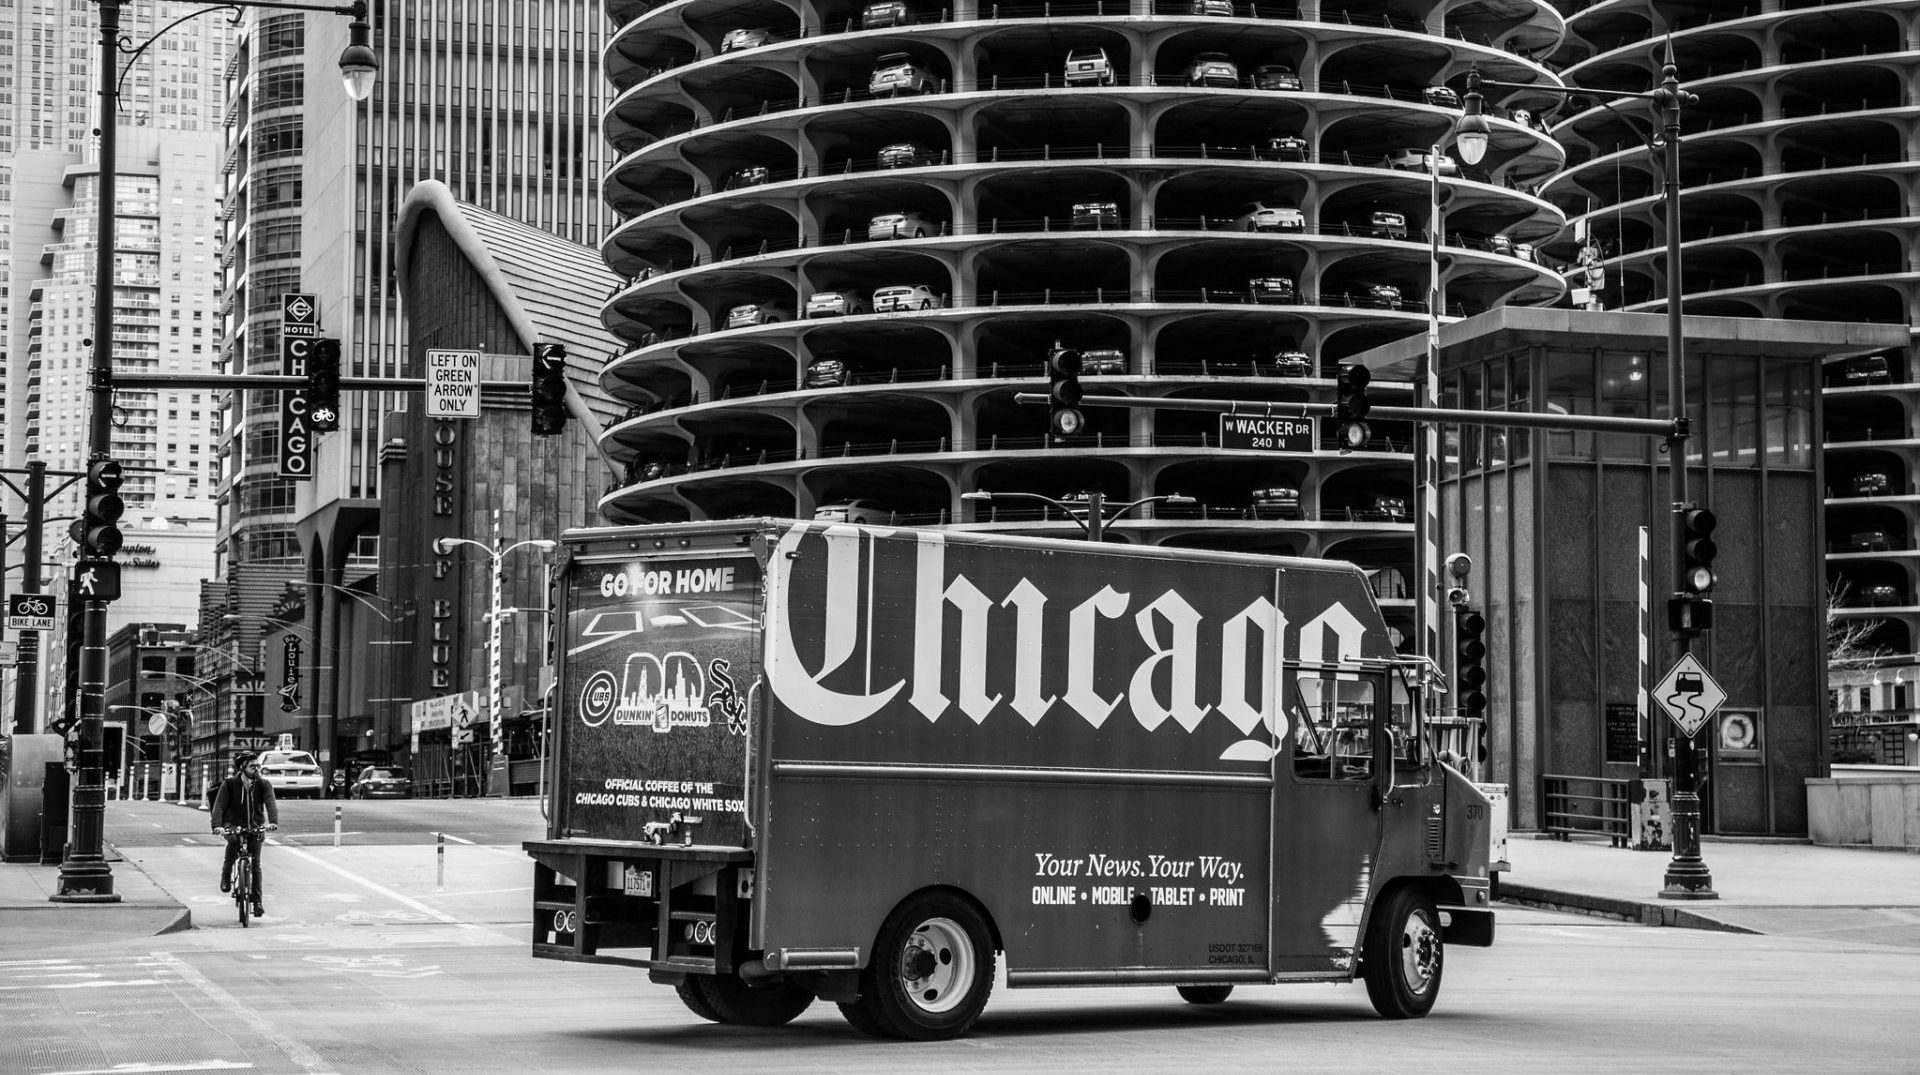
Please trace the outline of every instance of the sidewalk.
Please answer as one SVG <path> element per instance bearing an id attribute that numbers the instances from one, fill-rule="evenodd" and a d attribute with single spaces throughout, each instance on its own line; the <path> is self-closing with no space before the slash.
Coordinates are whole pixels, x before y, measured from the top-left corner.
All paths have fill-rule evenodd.
<path id="1" fill-rule="evenodd" d="M 1499 894 L 1502 902 L 1612 917 L 1654 925 L 1764 933 L 1837 933 L 1897 923 L 1919 924 L 1920 910 L 1920 854 L 1899 851 L 1815 846 L 1807 842 L 1705 838 L 1700 852 L 1717 898 L 1709 900 L 1663 899 L 1660 895 L 1672 852 L 1617 849 L 1601 838 L 1561 841 L 1520 834 L 1509 838 L 1508 857 L 1513 869 L 1500 877 Z"/>
<path id="2" fill-rule="evenodd" d="M 0 863 L 0 948 L 15 949 L 27 944 L 46 948 L 176 932 L 193 926 L 189 909 L 109 847 L 106 858 L 112 873 L 113 891 L 121 898 L 116 903 L 54 902 L 49 899 L 58 889 L 60 866 L 25 863 Z"/>

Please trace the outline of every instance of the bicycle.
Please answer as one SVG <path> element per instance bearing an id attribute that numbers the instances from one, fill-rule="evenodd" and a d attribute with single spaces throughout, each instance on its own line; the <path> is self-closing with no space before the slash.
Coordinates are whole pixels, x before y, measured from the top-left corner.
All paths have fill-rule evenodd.
<path id="1" fill-rule="evenodd" d="M 252 904 L 253 876 L 258 867 L 255 851 L 249 849 L 248 837 L 265 834 L 265 827 L 227 827 L 221 831 L 229 841 L 242 841 L 239 853 L 236 857 L 233 870 L 232 891 L 237 907 L 239 923 L 244 929 L 249 926 Z"/>

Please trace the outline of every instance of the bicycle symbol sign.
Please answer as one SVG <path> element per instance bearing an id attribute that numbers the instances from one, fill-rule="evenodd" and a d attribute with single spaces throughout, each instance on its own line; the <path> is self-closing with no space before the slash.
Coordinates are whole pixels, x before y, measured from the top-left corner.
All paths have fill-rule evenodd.
<path id="1" fill-rule="evenodd" d="M 9 630 L 26 631 L 50 631 L 54 629 L 57 598 L 51 595 L 35 593 L 7 595 L 8 611 L 6 625 Z"/>

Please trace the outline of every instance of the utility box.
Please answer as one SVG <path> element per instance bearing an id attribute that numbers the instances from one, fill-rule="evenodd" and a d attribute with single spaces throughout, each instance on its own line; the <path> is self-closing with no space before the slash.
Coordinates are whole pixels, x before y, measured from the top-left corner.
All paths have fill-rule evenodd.
<path id="1" fill-rule="evenodd" d="M 1671 806 L 1668 782 L 1665 778 L 1642 778 L 1629 783 L 1631 837 L 1630 846 L 1633 850 L 1671 851 Z"/>
<path id="2" fill-rule="evenodd" d="M 0 740 L 0 862 L 37 862 L 41 859 L 43 818 L 45 807 L 47 766 L 63 764 L 63 744 L 61 736 L 50 734 L 26 734 Z"/>

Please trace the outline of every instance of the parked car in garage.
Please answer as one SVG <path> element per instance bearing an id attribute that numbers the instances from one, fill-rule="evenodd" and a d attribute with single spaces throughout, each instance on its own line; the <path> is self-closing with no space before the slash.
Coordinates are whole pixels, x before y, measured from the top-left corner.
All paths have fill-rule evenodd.
<path id="1" fill-rule="evenodd" d="M 722 38 L 720 49 L 722 53 L 763 46 L 771 41 L 772 36 L 770 28 L 742 28 L 729 31 Z"/>
<path id="2" fill-rule="evenodd" d="M 864 7 L 861 17 L 861 28 L 868 29 L 906 25 L 913 21 L 911 8 L 902 0 L 879 0 Z"/>
<path id="3" fill-rule="evenodd" d="M 1396 310 L 1402 307 L 1402 294 L 1397 286 L 1385 284 L 1373 284 L 1366 287 L 1365 300 L 1367 305 L 1375 308 Z"/>
<path id="4" fill-rule="evenodd" d="M 1883 529 L 1872 529 L 1852 532 L 1847 544 L 1847 551 L 1889 551 L 1895 547 L 1888 531 Z"/>
<path id="5" fill-rule="evenodd" d="M 1293 350 L 1281 350 L 1273 353 L 1265 359 L 1266 371 L 1272 375 L 1286 377 L 1305 377 L 1313 375 L 1313 368 L 1310 356 L 1303 351 Z"/>
<path id="6" fill-rule="evenodd" d="M 1258 147 L 1257 155 L 1259 159 L 1270 161 L 1307 161 L 1311 155 L 1311 145 L 1307 139 L 1297 134 L 1280 134 L 1268 137 L 1264 143 Z"/>
<path id="7" fill-rule="evenodd" d="M 1236 212 L 1233 223 L 1236 228 L 1247 231 L 1274 231 L 1295 232 L 1304 231 L 1304 217 L 1299 209 L 1278 201 L 1254 201 L 1241 206 Z"/>
<path id="8" fill-rule="evenodd" d="M 817 521 L 884 524 L 891 522 L 895 513 L 885 504 L 877 500 L 866 498 L 850 498 L 819 506 L 812 517 Z"/>
<path id="9" fill-rule="evenodd" d="M 870 219 L 867 236 L 869 240 L 884 240 L 918 238 L 940 234 L 940 226 L 920 213 L 912 210 L 875 215 Z"/>
<path id="10" fill-rule="evenodd" d="M 1070 215 L 1070 228 L 1081 230 L 1089 229 L 1098 230 L 1114 229 L 1121 227 L 1117 204 L 1111 201 L 1094 200 L 1072 204 Z"/>
<path id="11" fill-rule="evenodd" d="M 1115 84 L 1116 76 L 1105 49 L 1098 47 L 1070 49 L 1064 63 L 1064 80 L 1067 86 L 1095 85 L 1100 86 L 1111 86 Z"/>
<path id="12" fill-rule="evenodd" d="M 1393 496 L 1376 496 L 1371 503 L 1370 510 L 1375 515 L 1384 516 L 1390 520 L 1396 520 L 1408 518 L 1407 500 L 1403 497 Z"/>
<path id="13" fill-rule="evenodd" d="M 411 777 L 399 768 L 369 766 L 362 769 L 350 789 L 350 797 L 362 799 L 387 798 L 411 798 Z"/>
<path id="14" fill-rule="evenodd" d="M 1430 170 L 1429 157 L 1432 156 L 1430 149 L 1409 147 L 1400 149 L 1388 155 L 1386 159 L 1388 167 L 1400 170 L 1410 170 L 1426 172 Z M 1443 153 L 1437 156 L 1438 173 L 1443 176 L 1456 176 L 1459 171 L 1457 163 L 1450 155 Z"/>
<path id="15" fill-rule="evenodd" d="M 1365 233 L 1371 237 L 1380 238 L 1405 239 L 1407 235 L 1407 227 L 1405 215 L 1399 211 L 1387 210 L 1375 210 L 1370 213 Z"/>
<path id="16" fill-rule="evenodd" d="M 1851 385 L 1886 382 L 1890 379 L 1890 366 L 1885 355 L 1873 355 L 1847 361 L 1842 367 L 1840 380 L 1843 385 Z"/>
<path id="17" fill-rule="evenodd" d="M 943 304 L 942 298 L 925 285 L 895 285 L 876 289 L 873 295 L 872 309 L 876 313 L 937 308 Z"/>
<path id="18" fill-rule="evenodd" d="M 922 166 L 940 163 L 940 155 L 931 149 L 919 145 L 913 142 L 901 142 L 882 146 L 877 153 L 877 162 L 879 167 L 885 169 Z"/>
<path id="19" fill-rule="evenodd" d="M 1856 474 L 1852 480 L 1852 490 L 1855 496 L 1870 496 L 1888 493 L 1892 488 L 1890 477 L 1886 472 L 1873 471 Z"/>
<path id="20" fill-rule="evenodd" d="M 271 783 L 277 797 L 288 798 L 307 796 L 317 799 L 322 796 L 324 787 L 321 770 L 310 752 L 303 750 L 270 750 L 259 753 L 260 775 Z"/>
<path id="21" fill-rule="evenodd" d="M 864 303 L 859 292 L 850 290 L 833 290 L 813 293 L 808 299 L 802 315 L 806 318 L 852 315 L 864 311 Z"/>
<path id="22" fill-rule="evenodd" d="M 1234 13 L 1232 0 L 1190 0 L 1189 13 L 1195 15 L 1218 17 L 1231 17 Z"/>
<path id="23" fill-rule="evenodd" d="M 938 88 L 938 79 L 932 70 L 922 65 L 904 51 L 880 55 L 869 80 L 869 91 L 877 96 L 933 94 Z"/>
<path id="24" fill-rule="evenodd" d="M 822 359 L 809 364 L 806 370 L 802 386 L 807 389 L 818 389 L 851 386 L 854 382 L 853 370 L 845 362 L 834 359 Z"/>
<path id="25" fill-rule="evenodd" d="M 1262 276 L 1249 279 L 1248 289 L 1255 303 L 1271 303 L 1290 304 L 1299 301 L 1294 280 L 1290 277 L 1282 276 Z"/>
<path id="26" fill-rule="evenodd" d="M 724 184 L 725 188 L 730 190 L 742 187 L 766 183 L 771 175 L 767 166 L 748 166 L 737 169 L 729 174 Z"/>
<path id="27" fill-rule="evenodd" d="M 784 308 L 768 303 L 748 303 L 735 306 L 728 311 L 725 328 L 732 329 L 779 322 L 790 316 Z"/>
<path id="28" fill-rule="evenodd" d="M 1184 78 L 1187 85 L 1193 85 L 1226 88 L 1239 86 L 1239 71 L 1237 66 L 1225 52 L 1204 52 L 1196 55 L 1185 69 Z"/>
<path id="29" fill-rule="evenodd" d="M 1889 606 L 1902 605 L 1904 601 L 1897 587 L 1890 585 L 1882 584 L 1866 587 L 1863 592 L 1865 603 L 1870 606 Z"/>
<path id="30" fill-rule="evenodd" d="M 1443 107 L 1460 107 L 1461 101 L 1456 91 L 1444 85 L 1431 85 L 1424 88 L 1422 92 L 1423 99 L 1430 104 Z"/>
<path id="31" fill-rule="evenodd" d="M 1082 351 L 1082 373 L 1088 375 L 1119 375 L 1127 373 L 1127 361 L 1124 352 L 1117 349 L 1095 349 Z"/>
<path id="32" fill-rule="evenodd" d="M 1252 489 L 1251 494 L 1250 512 L 1253 519 L 1298 517 L 1300 507 L 1300 491 L 1295 487 L 1282 485 Z"/>
<path id="33" fill-rule="evenodd" d="M 1293 68 L 1286 64 L 1275 63 L 1258 66 L 1253 73 L 1252 79 L 1254 88 L 1265 91 L 1297 91 L 1302 89 L 1302 83 Z"/>

